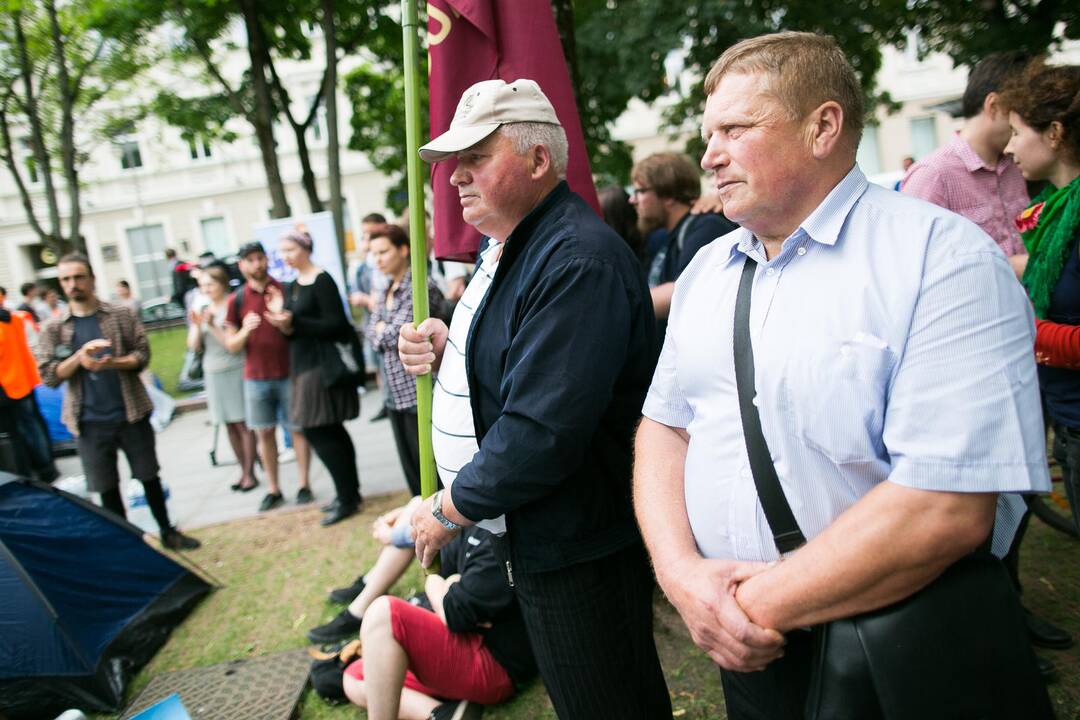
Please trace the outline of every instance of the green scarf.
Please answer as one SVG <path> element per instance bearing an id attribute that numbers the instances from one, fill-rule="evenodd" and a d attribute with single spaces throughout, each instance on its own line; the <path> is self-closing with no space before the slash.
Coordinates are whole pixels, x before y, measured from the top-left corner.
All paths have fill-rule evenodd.
<path id="1" fill-rule="evenodd" d="M 1080 226 L 1080 176 L 1061 188 L 1049 185 L 1033 199 L 1032 204 L 1017 220 L 1029 257 L 1022 279 L 1032 301 L 1036 317 L 1044 319 L 1049 309 L 1051 296 L 1058 282 L 1073 246 L 1077 231 Z"/>

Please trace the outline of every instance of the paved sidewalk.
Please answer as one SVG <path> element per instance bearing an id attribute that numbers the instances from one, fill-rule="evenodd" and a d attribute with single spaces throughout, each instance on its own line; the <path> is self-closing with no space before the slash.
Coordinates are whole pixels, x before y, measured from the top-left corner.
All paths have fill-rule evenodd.
<path id="1" fill-rule="evenodd" d="M 259 515 L 257 508 L 267 490 L 261 469 L 255 468 L 261 484 L 256 490 L 246 493 L 232 492 L 229 486 L 238 480 L 239 473 L 224 427 L 218 431 L 216 455 L 218 466 L 211 465 L 209 453 L 213 445 L 214 431 L 205 409 L 178 415 L 157 437 L 157 450 L 162 479 L 170 494 L 168 505 L 172 522 L 184 530 Z M 361 399 L 361 417 L 346 424 L 356 448 L 362 493 L 366 496 L 402 491 L 407 488 L 398 460 L 389 421 L 368 422 L 382 404 L 377 390 L 371 390 Z M 294 460 L 279 466 L 280 482 L 287 503 L 271 513 L 277 513 L 312 507 L 295 505 L 297 486 L 297 467 Z M 311 485 L 316 499 L 314 505 L 321 505 L 334 497 L 332 480 L 324 467 L 313 454 L 311 470 Z M 145 530 L 156 533 L 158 529 L 148 509 L 144 506 L 128 509 L 128 519 Z M 77 455 L 56 459 L 62 476 L 82 475 L 81 464 Z M 121 481 L 126 481 L 131 477 L 126 461 L 120 459 Z M 279 431 L 279 448 L 284 448 Z"/>

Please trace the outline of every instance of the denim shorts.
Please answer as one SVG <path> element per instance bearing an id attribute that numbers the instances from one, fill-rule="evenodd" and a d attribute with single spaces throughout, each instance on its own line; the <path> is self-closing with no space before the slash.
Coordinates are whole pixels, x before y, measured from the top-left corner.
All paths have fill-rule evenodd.
<path id="1" fill-rule="evenodd" d="M 292 428 L 288 420 L 290 397 L 290 378 L 268 380 L 244 380 L 244 398 L 246 423 L 249 428 L 255 430 L 274 427 L 280 425 L 284 428 Z"/>

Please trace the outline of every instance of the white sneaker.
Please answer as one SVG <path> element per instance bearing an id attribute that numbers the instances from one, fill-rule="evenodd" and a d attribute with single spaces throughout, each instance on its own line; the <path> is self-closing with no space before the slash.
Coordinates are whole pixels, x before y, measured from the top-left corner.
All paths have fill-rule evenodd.
<path id="1" fill-rule="evenodd" d="M 279 453 L 278 460 L 279 464 L 281 464 L 295 461 L 296 457 L 295 450 L 292 448 L 287 448 Z"/>

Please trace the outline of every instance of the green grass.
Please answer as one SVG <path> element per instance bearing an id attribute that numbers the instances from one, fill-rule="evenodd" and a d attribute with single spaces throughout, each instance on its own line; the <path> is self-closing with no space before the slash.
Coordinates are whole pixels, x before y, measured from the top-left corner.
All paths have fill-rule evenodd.
<path id="1" fill-rule="evenodd" d="M 186 347 L 186 338 L 187 330 L 186 325 L 166 328 L 148 330 L 147 335 L 151 351 L 150 369 L 158 376 L 165 392 L 174 397 L 183 397 L 189 393 L 180 393 L 176 392 L 176 386 L 183 363 Z"/>
<path id="2" fill-rule="evenodd" d="M 367 530 L 375 516 L 407 499 L 401 494 L 367 499 L 363 512 L 352 520 L 325 529 L 317 527 L 318 511 L 279 513 L 206 528 L 194 533 L 204 546 L 187 556 L 222 583 L 175 631 L 167 643 L 133 681 L 128 692 L 129 701 L 156 674 L 307 646 L 304 631 L 329 620 L 340 608 L 325 601 L 329 588 L 348 583 L 372 563 L 379 549 Z M 1080 565 L 1075 561 L 1079 544 L 1033 519 L 1024 548 L 1021 567 L 1027 606 L 1080 638 Z M 714 665 L 693 644 L 675 611 L 659 596 L 654 605 L 656 639 L 677 718 L 725 718 L 718 673 Z M 1080 720 L 1080 647 L 1064 651 L 1039 651 L 1057 663 L 1059 678 L 1049 689 L 1059 720 Z M 484 714 L 488 720 L 549 719 L 555 717 L 540 681 L 511 701 Z M 329 706 L 308 689 L 300 701 L 298 717 L 304 720 L 341 720 L 366 717 L 362 711 L 348 705 Z M 421 572 L 415 565 L 391 591 L 404 596 L 422 588 Z"/>

